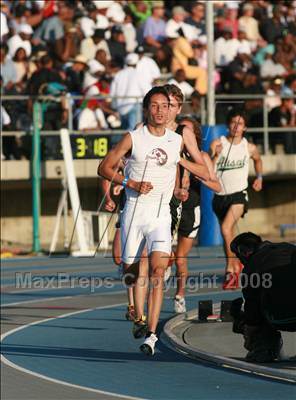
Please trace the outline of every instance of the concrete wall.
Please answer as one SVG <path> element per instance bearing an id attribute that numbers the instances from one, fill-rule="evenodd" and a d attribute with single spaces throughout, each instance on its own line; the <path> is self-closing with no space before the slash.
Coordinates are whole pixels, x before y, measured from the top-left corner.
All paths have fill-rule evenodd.
<path id="1" fill-rule="evenodd" d="M 277 235 L 279 231 L 279 225 L 283 223 L 296 223 L 296 175 L 288 177 L 276 178 L 271 177 L 264 179 L 264 190 L 258 194 L 251 189 L 252 178 L 250 182 L 249 194 L 250 200 L 250 208 L 245 218 L 241 220 L 238 226 L 239 232 L 250 230 L 263 235 Z M 1 239 L 4 243 L 9 242 L 27 246 L 31 246 L 32 240 L 32 219 L 31 186 L 29 181 L 2 181 L 1 186 Z M 60 181 L 54 180 L 44 180 L 42 183 L 40 231 L 42 247 L 48 249 L 53 233 L 61 187 Z M 100 203 L 102 194 L 100 188 L 99 179 L 89 179 L 78 180 L 82 209 L 96 211 Z M 69 235 L 71 236 L 74 223 L 69 211 L 68 222 Z M 109 238 L 111 242 L 114 229 L 115 217 L 110 224 Z M 59 246 L 63 244 L 63 224 L 60 229 Z"/>

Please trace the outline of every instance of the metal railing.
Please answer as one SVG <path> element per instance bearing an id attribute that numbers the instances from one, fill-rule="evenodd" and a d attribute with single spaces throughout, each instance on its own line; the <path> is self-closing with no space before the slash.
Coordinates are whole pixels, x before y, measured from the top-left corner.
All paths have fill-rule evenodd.
<path id="1" fill-rule="evenodd" d="M 249 100 L 262 100 L 263 121 L 263 125 L 256 127 L 248 127 L 248 132 L 262 134 L 263 136 L 263 153 L 268 154 L 270 150 L 270 146 L 269 133 L 283 133 L 287 132 L 296 134 L 296 127 L 273 127 L 269 126 L 268 109 L 268 102 L 267 100 L 273 97 L 280 97 L 277 95 L 239 95 L 219 94 L 215 96 L 216 102 L 216 106 L 219 104 L 230 104 L 243 103 Z M 74 112 L 73 114 L 75 100 L 91 100 L 89 99 L 106 100 L 112 102 L 117 99 L 131 99 L 136 100 L 137 104 L 142 104 L 142 97 L 127 97 L 125 96 L 113 98 L 109 96 L 102 95 L 90 97 L 86 97 L 81 95 L 72 95 L 68 93 L 63 96 L 57 97 L 46 95 L 39 96 L 17 95 L 2 95 L 1 100 L 5 102 L 8 101 L 26 101 L 30 99 L 32 101 L 50 101 L 66 100 L 68 115 L 67 127 L 71 134 L 81 134 L 81 131 L 75 130 L 73 128 Z M 202 126 L 207 124 L 206 117 L 207 116 L 206 101 L 206 97 L 201 97 L 200 108 L 201 122 Z M 21 130 L 17 131 L 1 131 L 2 136 L 22 136 L 32 132 Z M 111 128 L 107 130 L 98 130 L 97 133 L 106 135 L 123 134 L 126 130 L 118 129 L 113 129 Z M 41 135 L 47 135 L 58 134 L 58 131 L 41 130 Z M 296 99 L 296 95 L 292 96 L 281 96 L 281 99 L 286 98 L 291 98 Z M 138 121 L 142 120 L 139 112 L 138 117 Z M 89 133 L 86 129 L 83 133 Z"/>

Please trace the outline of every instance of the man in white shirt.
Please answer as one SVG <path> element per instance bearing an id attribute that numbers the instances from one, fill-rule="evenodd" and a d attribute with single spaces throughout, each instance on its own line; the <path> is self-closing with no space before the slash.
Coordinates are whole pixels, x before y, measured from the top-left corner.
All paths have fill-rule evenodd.
<path id="1" fill-rule="evenodd" d="M 145 85 L 143 82 L 143 76 L 138 73 L 136 68 L 139 60 L 138 54 L 134 53 L 129 53 L 126 58 L 126 67 L 116 74 L 111 84 L 110 95 L 115 98 L 113 102 L 114 106 L 113 108 L 117 109 L 120 115 L 122 124 L 122 129 L 130 130 L 134 129 L 135 125 L 141 120 L 141 110 L 140 105 L 142 101 L 141 99 L 145 94 Z"/>
<path id="2" fill-rule="evenodd" d="M 145 51 L 143 46 L 138 46 L 135 51 L 139 56 L 139 60 L 136 67 L 137 72 L 139 73 L 142 79 L 143 86 L 144 88 L 144 92 L 148 92 L 152 87 L 155 80 L 159 78 L 160 78 L 161 74 L 160 70 L 158 66 L 154 60 L 150 57 L 145 56 Z"/>
<path id="3" fill-rule="evenodd" d="M 110 60 L 110 53 L 108 45 L 105 39 L 105 30 L 103 29 L 95 29 L 94 34 L 90 37 L 88 37 L 82 40 L 80 47 L 80 53 L 89 60 L 90 60 L 94 59 L 97 51 L 101 49 L 105 50 L 107 55 L 107 59 Z"/>
<path id="4" fill-rule="evenodd" d="M 89 100 L 86 107 L 82 110 L 78 118 L 78 130 L 85 131 L 96 131 L 96 132 L 101 129 L 107 129 L 108 127 L 105 117 L 101 109 L 98 108 L 98 105 L 97 100 L 92 99 L 94 100 Z"/>
<path id="5" fill-rule="evenodd" d="M 166 29 L 166 33 L 167 37 L 172 38 L 183 36 L 181 33 L 183 33 L 186 39 L 191 42 L 197 38 L 199 32 L 197 28 L 184 22 L 187 14 L 185 10 L 182 6 L 175 6 L 172 10 L 172 18 L 167 22 Z"/>
<path id="6" fill-rule="evenodd" d="M 18 33 L 13 36 L 9 39 L 7 43 L 9 48 L 9 55 L 12 59 L 13 58 L 17 49 L 21 47 L 22 49 L 23 47 L 26 52 L 27 57 L 30 57 L 32 50 L 31 42 L 30 42 L 33 32 L 33 31 L 32 27 L 28 24 L 21 24 L 18 29 Z"/>
<path id="7" fill-rule="evenodd" d="M 215 52 L 215 64 L 218 66 L 224 66 L 228 65 L 231 61 L 233 61 L 237 53 L 237 44 L 236 40 L 232 38 L 232 30 L 231 28 L 226 26 L 223 30 L 222 35 L 222 36 L 217 39 L 214 44 Z"/>

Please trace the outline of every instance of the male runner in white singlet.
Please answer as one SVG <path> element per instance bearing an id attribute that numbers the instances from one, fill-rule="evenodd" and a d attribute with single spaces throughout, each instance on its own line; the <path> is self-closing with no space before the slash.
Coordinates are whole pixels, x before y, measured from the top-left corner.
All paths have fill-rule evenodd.
<path id="1" fill-rule="evenodd" d="M 144 343 L 139 348 L 146 354 L 154 354 L 154 348 L 157 341 L 156 330 L 162 305 L 164 272 L 167 267 L 171 250 L 171 218 L 169 204 L 173 193 L 181 199 L 188 194 L 183 193 L 182 189 L 175 188 L 177 177 L 177 169 L 183 145 L 182 137 L 165 127 L 167 122 L 170 103 L 168 94 L 163 87 L 154 87 L 146 95 L 143 101 L 143 107 L 148 123 L 134 131 L 127 133 L 121 141 L 108 154 L 98 168 L 98 173 L 102 176 L 124 186 L 126 191 L 127 201 L 122 215 L 121 234 L 122 258 L 126 275 L 130 278 L 130 282 L 134 282 L 137 277 L 139 260 L 145 245 L 147 246 L 150 268 L 150 281 L 151 285 L 148 302 L 148 329 Z M 125 176 L 118 174 L 116 170 L 121 157 L 129 155 L 129 161 L 125 170 Z"/>

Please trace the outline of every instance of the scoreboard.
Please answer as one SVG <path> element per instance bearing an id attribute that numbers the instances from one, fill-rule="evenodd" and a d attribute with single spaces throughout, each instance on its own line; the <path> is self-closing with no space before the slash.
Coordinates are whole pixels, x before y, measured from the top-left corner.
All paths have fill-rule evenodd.
<path id="1" fill-rule="evenodd" d="M 73 157 L 73 159 L 101 159 L 105 157 L 110 149 L 119 141 L 122 136 L 119 134 L 103 135 L 105 134 L 76 134 L 74 135 L 70 135 L 70 139 Z M 42 137 L 42 160 L 59 160 L 63 158 L 61 143 L 59 135 L 48 135 Z"/>

